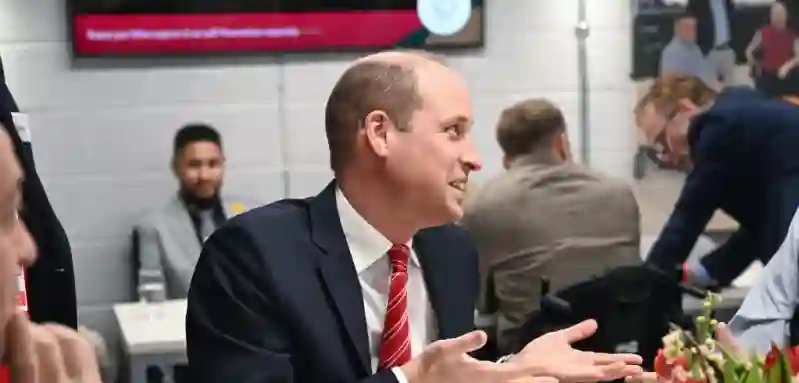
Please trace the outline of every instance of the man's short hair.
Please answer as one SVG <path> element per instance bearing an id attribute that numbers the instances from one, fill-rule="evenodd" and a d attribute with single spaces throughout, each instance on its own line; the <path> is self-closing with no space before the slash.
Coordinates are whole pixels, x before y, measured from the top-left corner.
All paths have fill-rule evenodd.
<path id="1" fill-rule="evenodd" d="M 684 11 L 677 15 L 676 19 L 675 17 L 675 22 L 677 22 L 681 21 L 685 19 L 696 19 L 696 17 L 693 13 L 686 11 Z"/>
<path id="2" fill-rule="evenodd" d="M 522 155 L 530 154 L 536 150 L 548 146 L 557 135 L 566 131 L 565 119 L 559 108 L 551 102 L 545 99 L 529 99 L 515 104 L 503 110 L 498 123 L 496 131 L 497 140 L 506 157 L 511 158 Z"/>
<path id="3" fill-rule="evenodd" d="M 331 168 L 335 172 L 340 171 L 352 155 L 357 132 L 369 112 L 382 109 L 400 130 L 410 130 L 410 121 L 414 112 L 422 106 L 422 100 L 418 88 L 418 80 L 413 66 L 375 60 L 364 60 L 348 68 L 335 85 L 326 104 L 325 115 L 325 127 L 330 153 Z M 440 57 L 429 52 L 410 50 L 404 52 L 418 56 L 423 59 L 446 65 Z"/>
<path id="4" fill-rule="evenodd" d="M 650 103 L 660 112 L 667 112 L 676 107 L 678 103 L 681 99 L 687 99 L 699 106 L 704 105 L 710 101 L 715 97 L 716 93 L 712 88 L 705 84 L 703 80 L 695 76 L 672 73 L 664 73 L 655 79 L 650 86 L 648 90 L 639 100 L 634 109 L 635 114 L 641 113 Z"/>
<path id="5" fill-rule="evenodd" d="M 193 143 L 202 141 L 214 143 L 221 148 L 222 147 L 220 134 L 210 125 L 202 123 L 192 123 L 184 126 L 178 130 L 174 138 L 173 152 L 173 156 L 177 157 L 187 146 Z"/>

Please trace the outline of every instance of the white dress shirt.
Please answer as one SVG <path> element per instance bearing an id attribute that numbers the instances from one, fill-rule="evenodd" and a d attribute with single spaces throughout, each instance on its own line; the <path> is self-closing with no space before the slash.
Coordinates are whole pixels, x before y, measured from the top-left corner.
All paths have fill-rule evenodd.
<path id="1" fill-rule="evenodd" d="M 376 371 L 378 365 L 382 333 L 386 314 L 389 290 L 390 262 L 387 253 L 393 244 L 367 222 L 350 204 L 338 188 L 336 194 L 336 202 L 343 230 L 361 286 L 364 302 L 365 316 L 367 327 L 372 370 Z M 407 243 L 411 251 L 408 269 L 407 298 L 412 358 L 419 355 L 426 346 L 436 338 L 436 328 L 435 319 L 424 280 L 420 263 L 411 243 Z M 400 383 L 407 383 L 407 379 L 399 368 L 392 369 Z"/>
<path id="2" fill-rule="evenodd" d="M 765 267 L 761 276 L 749 292 L 741 306 L 729 324 L 730 329 L 744 347 L 752 349 L 761 354 L 769 351 L 772 341 L 781 347 L 789 345 L 790 335 L 790 323 L 799 302 L 799 232 L 799 213 L 795 213 L 787 234 L 782 244 Z"/>

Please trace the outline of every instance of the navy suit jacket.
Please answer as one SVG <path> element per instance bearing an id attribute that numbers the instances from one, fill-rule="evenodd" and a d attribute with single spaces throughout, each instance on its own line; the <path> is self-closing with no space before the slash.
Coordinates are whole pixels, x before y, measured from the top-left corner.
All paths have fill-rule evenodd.
<path id="1" fill-rule="evenodd" d="M 50 204 L 48 197 L 34 165 L 32 150 L 30 144 L 21 140 L 14 124 L 11 113 L 19 111 L 12 95 L 5 83 L 0 60 L 0 122 L 10 136 L 13 146 L 24 172 L 25 180 L 23 188 L 23 197 L 25 208 L 22 213 L 22 218 L 38 247 L 38 259 L 27 271 L 27 289 L 29 312 L 32 320 L 36 322 L 53 322 L 77 328 L 77 308 L 75 284 L 71 248 L 64 229 Z"/>
<path id="2" fill-rule="evenodd" d="M 335 201 L 335 187 L 332 183 L 314 198 L 284 200 L 247 212 L 229 221 L 209 238 L 198 261 L 188 296 L 187 343 L 191 382 L 201 383 L 234 382 L 262 383 L 293 382 L 311 383 L 378 382 L 397 382 L 391 370 L 372 374 L 364 309 L 360 284 L 339 219 Z M 474 329 L 474 309 L 479 283 L 476 251 L 467 233 L 457 226 L 449 225 L 420 231 L 414 238 L 413 243 L 421 264 L 440 338 L 457 337 Z"/>
<path id="3" fill-rule="evenodd" d="M 723 285 L 727 285 L 745 270 L 754 259 L 759 259 L 766 263 L 780 246 L 799 203 L 799 107 L 782 101 L 769 99 L 753 90 L 745 88 L 729 88 L 720 93 L 712 107 L 693 121 L 688 137 L 694 167 L 688 176 L 673 212 L 660 236 L 650 252 L 649 261 L 666 268 L 673 267 L 686 260 L 692 247 L 717 208 L 722 209 L 739 223 L 740 228 L 726 243 L 701 261 L 709 273 Z"/>

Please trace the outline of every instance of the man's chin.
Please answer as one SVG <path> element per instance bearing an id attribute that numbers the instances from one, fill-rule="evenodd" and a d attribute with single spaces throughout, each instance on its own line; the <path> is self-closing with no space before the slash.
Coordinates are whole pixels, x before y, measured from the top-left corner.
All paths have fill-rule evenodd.
<path id="1" fill-rule="evenodd" d="M 455 201 L 451 203 L 450 202 L 448 210 L 450 216 L 447 223 L 456 223 L 461 220 L 464 214 L 464 211 L 462 203 L 463 202 Z"/>

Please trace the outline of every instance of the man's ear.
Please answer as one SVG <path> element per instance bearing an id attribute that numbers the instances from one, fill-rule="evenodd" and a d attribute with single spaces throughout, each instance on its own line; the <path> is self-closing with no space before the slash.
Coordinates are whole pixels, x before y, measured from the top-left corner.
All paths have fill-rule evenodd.
<path id="1" fill-rule="evenodd" d="M 388 138 L 388 134 L 392 127 L 392 122 L 384 111 L 378 110 L 369 113 L 363 120 L 363 127 L 367 140 L 369 146 L 374 153 L 380 157 L 387 157 L 389 152 Z"/>
<path id="2" fill-rule="evenodd" d="M 697 111 L 700 107 L 697 105 L 692 101 L 688 98 L 682 98 L 678 101 L 678 105 L 679 111 L 684 112 L 689 112 L 693 113 Z"/>
<path id="3" fill-rule="evenodd" d="M 568 161 L 572 158 L 570 143 L 567 133 L 564 128 L 564 132 L 558 135 L 557 142 L 557 148 L 559 157 L 563 161 Z"/>

